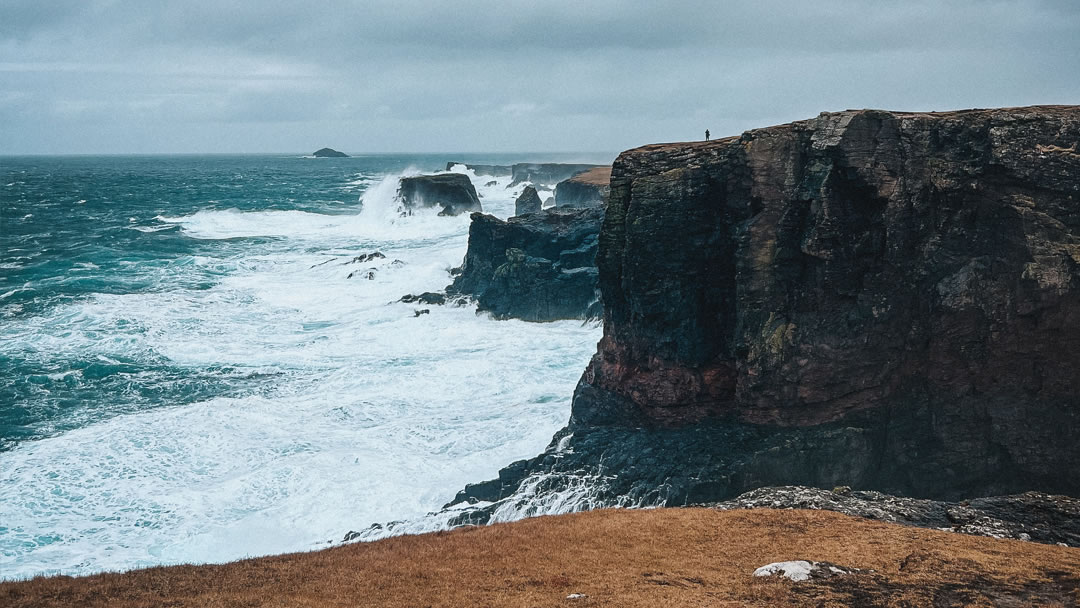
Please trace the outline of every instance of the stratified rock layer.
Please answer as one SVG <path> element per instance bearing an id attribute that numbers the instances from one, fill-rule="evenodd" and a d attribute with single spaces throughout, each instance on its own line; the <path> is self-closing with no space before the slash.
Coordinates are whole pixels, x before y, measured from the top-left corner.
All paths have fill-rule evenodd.
<path id="1" fill-rule="evenodd" d="M 400 178 L 398 196 L 408 213 L 417 208 L 437 206 L 443 208 L 439 215 L 455 215 L 482 210 L 481 204 L 471 180 L 465 174 L 455 173 L 434 174 Z"/>
<path id="2" fill-rule="evenodd" d="M 467 253 L 460 273 L 446 292 L 451 295 L 468 295 L 476 298 L 479 311 L 491 312 L 496 318 L 517 318 L 529 321 L 546 321 L 599 317 L 597 273 L 594 263 L 599 229 L 603 214 L 603 209 L 575 209 L 562 211 L 549 209 L 503 221 L 489 215 L 473 214 Z"/>

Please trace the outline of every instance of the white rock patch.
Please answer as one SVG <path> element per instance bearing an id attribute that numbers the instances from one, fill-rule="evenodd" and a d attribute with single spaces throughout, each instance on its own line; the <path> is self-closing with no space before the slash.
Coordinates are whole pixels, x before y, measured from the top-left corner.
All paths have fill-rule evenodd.
<path id="1" fill-rule="evenodd" d="M 796 582 L 808 580 L 813 566 L 811 562 L 799 560 L 795 561 L 778 562 L 766 565 L 759 568 L 754 571 L 754 577 L 761 577 L 777 575 L 785 577 Z"/>

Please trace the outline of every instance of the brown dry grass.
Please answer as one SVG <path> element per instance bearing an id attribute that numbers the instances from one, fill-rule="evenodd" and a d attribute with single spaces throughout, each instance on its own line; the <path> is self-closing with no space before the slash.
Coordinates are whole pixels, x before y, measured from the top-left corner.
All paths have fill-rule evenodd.
<path id="1" fill-rule="evenodd" d="M 609 184 L 612 170 L 612 166 L 603 166 L 591 169 L 572 177 L 571 180 L 577 182 L 599 186 L 605 186 Z"/>
<path id="2" fill-rule="evenodd" d="M 968 536 L 875 522 L 822 511 L 715 511 L 704 509 L 659 509 L 643 511 L 600 511 L 343 546 L 317 552 L 253 559 L 222 565 L 165 567 L 79 578 L 59 577 L 0 583 L 0 604 L 11 608 L 66 606 L 198 607 L 457 606 L 971 606 L 1080 605 L 1080 549 Z M 805 584 L 753 577 L 754 568 L 772 562 L 799 558 L 829 562 L 876 571 Z M 585 593 L 586 599 L 566 600 L 570 593 Z"/>

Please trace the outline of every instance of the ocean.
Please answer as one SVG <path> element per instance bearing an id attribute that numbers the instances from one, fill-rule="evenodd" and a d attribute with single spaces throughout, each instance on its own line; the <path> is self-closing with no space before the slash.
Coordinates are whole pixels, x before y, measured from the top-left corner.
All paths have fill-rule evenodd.
<path id="1" fill-rule="evenodd" d="M 594 323 L 497 321 L 476 313 L 475 306 L 421 306 L 396 302 L 403 295 L 443 289 L 466 251 L 469 218 L 420 213 L 401 218 L 394 196 L 399 176 L 441 170 L 449 160 L 503 164 L 541 160 L 583 160 L 532 155 L 366 156 L 336 159 L 283 155 L 127 156 L 0 157 L 0 579 L 23 578 L 40 574 L 82 574 L 180 562 L 203 563 L 324 547 L 369 524 L 422 517 L 450 500 L 465 484 L 492 478 L 502 465 L 539 453 L 568 418 L 571 394 L 602 332 Z M 511 216 L 519 187 L 508 188 L 510 177 L 472 176 L 486 213 Z M 386 257 L 360 263 L 353 259 L 377 251 Z"/>

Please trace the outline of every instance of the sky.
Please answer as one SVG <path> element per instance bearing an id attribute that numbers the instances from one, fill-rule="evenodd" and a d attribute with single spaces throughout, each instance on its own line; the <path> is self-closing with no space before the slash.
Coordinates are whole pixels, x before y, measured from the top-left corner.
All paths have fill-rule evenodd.
<path id="1" fill-rule="evenodd" d="M 981 107 L 1080 103 L 1080 0 L 729 0 L 653 2 L 621 0 L 434 1 L 256 0 L 0 0 L 0 154 L 197 153 L 308 152 L 326 146 L 352 153 L 469 152 L 613 152 L 648 143 L 700 139 L 706 127 L 717 137 L 854 107 L 925 111 Z"/>

